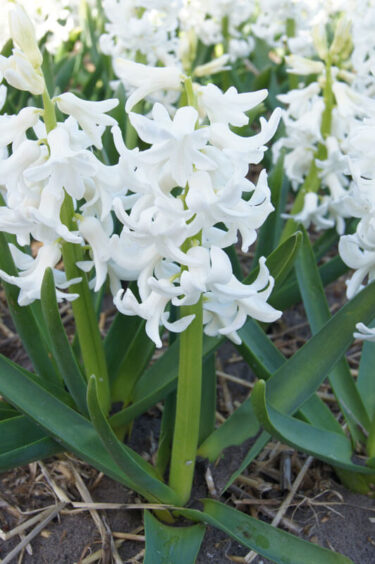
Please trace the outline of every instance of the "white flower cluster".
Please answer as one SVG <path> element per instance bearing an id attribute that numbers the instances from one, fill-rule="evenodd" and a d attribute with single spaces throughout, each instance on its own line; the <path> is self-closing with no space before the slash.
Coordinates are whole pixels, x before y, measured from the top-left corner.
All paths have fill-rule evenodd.
<path id="1" fill-rule="evenodd" d="M 208 0 L 204 2 L 197 0 L 185 0 L 184 5 L 179 15 L 182 37 L 193 35 L 205 45 L 210 46 L 223 45 L 232 62 L 242 57 L 247 57 L 252 51 L 254 47 L 254 40 L 250 33 L 250 22 L 255 13 L 257 3 L 253 0 Z"/>
<path id="2" fill-rule="evenodd" d="M 151 118 L 130 112 L 129 117 L 139 136 L 150 147 L 142 151 L 127 149 L 116 121 L 106 114 L 119 103 L 114 99 L 98 102 L 86 102 L 67 92 L 51 100 L 67 118 L 47 128 L 51 109 L 24 108 L 16 115 L 0 116 L 0 185 L 5 205 L 0 208 L 0 230 L 16 235 L 19 246 L 28 245 L 33 238 L 41 243 L 35 259 L 15 245 L 9 245 L 20 276 L 14 277 L 0 270 L 1 279 L 20 287 L 19 303 L 24 306 L 40 298 L 41 281 L 47 266 L 54 269 L 58 300 L 77 297 L 62 291 L 78 280 L 69 280 L 58 266 L 64 241 L 87 249 L 88 256 L 77 264 L 82 271 L 96 270 L 90 284 L 97 292 L 108 277 L 116 306 L 125 314 L 146 318 L 146 330 L 151 339 L 160 347 L 160 324 L 173 331 L 183 331 L 192 320 L 192 316 L 186 316 L 173 323 L 168 321 L 168 303 L 179 306 L 196 304 L 203 297 L 205 332 L 209 335 L 224 334 L 238 343 L 237 331 L 249 316 L 269 323 L 281 315 L 266 302 L 273 288 L 273 281 L 262 257 L 257 278 L 252 284 L 243 284 L 234 277 L 230 261 L 223 249 L 237 242 L 240 235 L 244 251 L 256 240 L 256 232 L 272 210 L 266 172 L 262 172 L 256 185 L 247 179 L 249 163 L 259 163 L 278 125 L 279 112 L 275 111 L 267 123 L 262 117 L 260 133 L 244 138 L 232 132 L 231 126 L 243 126 L 249 121 L 246 113 L 266 98 L 267 90 L 241 95 L 233 86 L 224 93 L 214 85 L 195 86 L 176 69 L 154 68 L 142 76 L 143 64 L 133 76 L 135 89 L 132 103 L 158 88 L 181 87 L 183 83 L 197 103 L 178 109 L 172 121 L 166 108 L 158 103 L 154 105 Z M 16 47 L 11 57 L 1 59 L 1 67 L 9 83 L 16 87 L 46 96 L 40 54 L 31 22 L 22 8 L 17 4 L 11 16 L 11 31 Z M 112 166 L 103 164 L 90 148 L 102 149 L 102 135 L 106 126 L 111 126 L 115 145 L 119 154 L 118 163 Z M 67 197 L 73 202 L 76 229 L 69 229 L 61 219 Z M 122 282 L 137 281 L 138 297 L 129 289 L 123 291 Z M 123 227 L 115 234 L 112 211 L 116 214 Z M 22 61 L 28 61 L 28 72 L 23 72 Z"/>
<path id="3" fill-rule="evenodd" d="M 346 204 L 352 216 L 360 219 L 355 234 L 341 236 L 339 244 L 339 252 L 344 262 L 356 271 L 352 277 L 347 283 L 347 294 L 349 299 L 362 289 L 365 281 L 371 282 L 375 278 L 375 152 L 375 118 L 364 121 L 352 130 L 348 140 L 350 155 L 350 168 L 353 180 Z"/>
<path id="4" fill-rule="evenodd" d="M 290 73 L 301 77 L 315 75 L 315 81 L 309 80 L 308 85 L 300 84 L 299 88 L 278 96 L 279 100 L 288 106 L 283 113 L 286 135 L 274 145 L 274 155 L 276 160 L 282 149 L 286 150 L 285 169 L 294 189 L 298 190 L 308 176 L 313 166 L 317 168 L 320 187 L 319 192 L 311 191 L 306 195 L 303 209 L 295 216 L 295 220 L 308 227 L 313 222 L 319 230 L 335 226 L 340 235 L 345 231 L 345 218 L 352 216 L 351 210 L 345 203 L 351 186 L 348 156 L 350 152 L 350 136 L 364 118 L 369 119 L 375 115 L 375 102 L 372 98 L 374 91 L 374 77 L 370 70 L 369 59 L 374 62 L 374 56 L 370 49 L 364 49 L 362 43 L 356 47 L 355 38 L 359 37 L 359 16 L 353 19 L 353 24 L 346 15 L 339 17 L 332 12 L 335 17 L 328 21 L 334 29 L 334 38 L 329 46 L 324 27 L 319 24 L 309 30 L 315 52 L 315 59 L 293 54 L 286 58 Z M 358 2 L 359 15 L 364 13 L 360 9 L 365 2 Z M 327 80 L 331 81 L 327 90 Z"/>
<path id="5" fill-rule="evenodd" d="M 217 57 L 217 62 L 207 68 L 194 68 L 196 76 L 220 71 L 228 60 L 234 61 L 241 57 L 247 57 L 254 47 L 254 39 L 250 34 L 249 21 L 254 12 L 255 3 L 244 0 L 219 0 L 203 2 L 192 0 L 175 0 L 171 1 L 149 0 L 104 0 L 103 7 L 107 20 L 104 33 L 100 39 L 101 50 L 114 58 L 114 70 L 128 90 L 130 85 L 120 68 L 122 61 L 143 63 L 152 67 L 158 65 L 178 67 L 184 72 L 191 73 L 198 41 L 208 46 L 220 45 L 226 49 L 225 58 Z"/>
<path id="6" fill-rule="evenodd" d="M 115 58 L 120 57 L 134 61 L 144 62 L 154 66 L 159 61 L 166 66 L 177 63 L 178 41 L 177 31 L 178 25 L 178 13 L 182 5 L 182 0 L 104 0 L 102 4 L 107 20 L 104 33 L 99 40 L 103 52 Z"/>
<path id="7" fill-rule="evenodd" d="M 260 261 L 260 273 L 253 284 L 244 285 L 234 277 L 230 261 L 223 249 L 237 241 L 240 233 L 244 252 L 255 241 L 256 231 L 273 209 L 265 172 L 261 173 L 256 187 L 247 178 L 249 162 L 259 163 L 266 149 L 265 143 L 274 135 L 279 119 L 279 112 L 274 112 L 268 123 L 262 120 L 260 133 L 244 139 L 231 131 L 230 125 L 240 126 L 248 122 L 245 112 L 259 104 L 266 97 L 266 91 L 239 95 L 233 86 L 224 94 L 217 86 L 195 86 L 196 107 L 186 106 L 177 110 L 172 121 L 165 107 L 158 103 L 153 106 L 152 119 L 130 112 L 130 120 L 139 137 L 151 147 L 136 155 L 137 164 L 131 210 L 128 197 L 115 199 L 113 208 L 124 227 L 120 235 L 112 237 L 112 244 L 120 246 L 119 263 L 132 274 L 137 267 L 138 300 L 130 289 L 117 293 L 115 303 L 119 310 L 128 315 L 139 315 L 147 320 L 146 330 L 151 339 L 160 347 L 159 324 L 171 330 L 182 331 L 191 321 L 190 315 L 170 324 L 166 307 L 168 303 L 178 306 L 195 304 L 203 295 L 204 329 L 207 335 L 225 334 L 234 341 L 240 342 L 236 332 L 244 323 L 248 315 L 263 321 L 274 321 L 281 314 L 266 303 L 274 283 L 266 267 L 264 257 Z M 155 76 L 160 72 L 160 80 L 155 83 L 160 87 L 167 69 L 153 69 Z M 143 91 L 143 85 L 137 82 L 136 100 Z"/>
<path id="8" fill-rule="evenodd" d="M 27 11 L 33 23 L 37 40 L 46 39 L 45 43 L 49 52 L 56 53 L 62 44 L 68 40 L 70 35 L 73 30 L 79 27 L 80 23 L 79 11 L 83 3 L 81 0 L 47 0 L 34 0 L 31 2 L 27 0 L 18 0 L 18 4 L 24 7 Z M 0 50 L 11 36 L 8 24 L 8 14 L 12 9 L 15 3 L 10 0 L 0 0 L 0 11 L 1 15 L 0 24 Z M 86 3 L 90 5 L 90 9 L 94 9 L 94 0 L 85 0 Z"/>

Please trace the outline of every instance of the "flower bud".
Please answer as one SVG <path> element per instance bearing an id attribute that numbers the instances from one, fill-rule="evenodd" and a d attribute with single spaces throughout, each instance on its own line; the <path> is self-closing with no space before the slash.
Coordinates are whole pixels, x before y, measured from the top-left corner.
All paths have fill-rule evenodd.
<path id="1" fill-rule="evenodd" d="M 320 59 L 326 60 L 328 53 L 328 47 L 326 31 L 324 26 L 322 24 L 313 26 L 312 34 L 314 46 L 318 54 Z"/>
<path id="2" fill-rule="evenodd" d="M 329 51 L 333 62 L 336 63 L 340 61 L 345 61 L 349 56 L 353 48 L 351 33 L 351 22 L 343 15 L 338 21 L 335 31 L 334 38 Z"/>
<path id="3" fill-rule="evenodd" d="M 205 64 L 197 66 L 194 70 L 194 76 L 201 77 L 214 74 L 228 69 L 231 67 L 226 66 L 228 62 L 230 57 L 228 54 L 225 54 L 220 57 L 216 58 Z"/>
<path id="4" fill-rule="evenodd" d="M 296 55 L 291 55 L 284 58 L 289 67 L 286 71 L 292 74 L 304 75 L 315 74 L 322 74 L 325 68 L 324 64 L 320 61 L 314 61 L 310 59 Z"/>
<path id="5" fill-rule="evenodd" d="M 9 14 L 9 26 L 12 38 L 15 44 L 19 47 L 29 60 L 34 67 L 39 67 L 42 63 L 42 56 L 37 43 L 34 27 L 32 22 L 23 7 L 16 3 L 14 7 Z"/>

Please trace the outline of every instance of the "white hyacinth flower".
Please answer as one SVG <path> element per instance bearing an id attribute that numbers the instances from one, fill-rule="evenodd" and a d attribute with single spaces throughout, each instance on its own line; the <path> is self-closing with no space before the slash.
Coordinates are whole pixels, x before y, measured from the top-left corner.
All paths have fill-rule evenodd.
<path id="1" fill-rule="evenodd" d="M 353 335 L 354 338 L 366 341 L 375 342 L 375 328 L 371 328 L 367 327 L 364 323 L 361 322 L 356 324 L 356 326 L 357 332 L 354 332 Z"/>
<path id="2" fill-rule="evenodd" d="M 179 186 L 184 186 L 193 170 L 193 166 L 205 170 L 211 170 L 215 168 L 215 164 L 202 151 L 207 144 L 210 130 L 206 127 L 195 129 L 198 118 L 198 112 L 193 107 L 187 106 L 178 109 L 172 121 L 166 109 L 160 104 L 155 104 L 152 113 L 152 120 L 135 113 L 130 113 L 130 120 L 142 141 L 154 145 L 139 156 L 144 163 L 161 165 L 167 163 L 171 175 Z"/>
<path id="3" fill-rule="evenodd" d="M 84 178 L 95 176 L 96 170 L 95 159 L 92 153 L 84 150 L 78 151 L 72 150 L 70 143 L 70 138 L 68 132 L 59 125 L 49 133 L 47 138 L 50 151 L 50 155 L 46 162 L 28 169 L 24 174 L 27 179 L 32 182 L 47 181 L 51 189 L 55 190 L 57 194 L 62 192 L 64 188 L 73 198 L 78 200 L 83 197 L 85 190 Z"/>
<path id="4" fill-rule="evenodd" d="M 357 270 L 347 282 L 347 296 L 349 300 L 364 287 L 363 282 L 367 276 L 369 282 L 375 279 L 375 246 L 369 249 L 365 248 L 357 233 L 356 234 L 341 236 L 339 243 L 339 253 L 343 261 L 351 268 Z"/>
<path id="5" fill-rule="evenodd" d="M 81 99 L 69 92 L 57 96 L 54 100 L 61 112 L 74 117 L 81 127 L 86 133 L 96 147 L 102 149 L 102 142 L 101 138 L 104 131 L 104 127 L 109 126 L 114 126 L 117 120 L 105 114 L 118 105 L 119 101 L 116 99 L 110 99 L 102 101 L 88 101 Z"/>
<path id="6" fill-rule="evenodd" d="M 68 294 L 60 291 L 80 281 L 80 278 L 74 279 L 67 281 L 64 273 L 54 268 L 61 259 L 61 251 L 58 243 L 53 243 L 48 245 L 43 245 L 39 250 L 36 258 L 34 259 L 29 255 L 20 251 L 18 248 L 10 243 L 10 248 L 15 264 L 20 271 L 18 276 L 12 276 L 0 269 L 0 276 L 4 281 L 19 287 L 20 291 L 18 298 L 19 305 L 23 306 L 31 304 L 35 300 L 40 299 L 41 286 L 45 270 L 50 266 L 53 270 L 56 285 L 59 289 L 56 290 L 56 297 L 59 302 L 65 299 L 71 301 L 77 298 L 78 294 Z"/>
<path id="7" fill-rule="evenodd" d="M 11 36 L 14 42 L 27 57 L 34 68 L 40 67 L 42 63 L 43 59 L 37 43 L 34 26 L 24 8 L 19 4 L 14 4 L 11 11 L 9 13 L 9 25 Z"/>
<path id="8" fill-rule="evenodd" d="M 230 124 L 234 126 L 242 126 L 248 123 L 249 120 L 245 113 L 259 104 L 267 97 L 267 90 L 260 90 L 255 92 L 239 94 L 235 87 L 230 87 L 224 94 L 215 84 L 207 84 L 209 85 L 199 87 L 197 92 L 199 105 L 208 117 L 211 123 L 221 123 Z"/>
<path id="9" fill-rule="evenodd" d="M 152 67 L 120 58 L 114 60 L 114 70 L 119 77 L 124 83 L 126 87 L 131 87 L 135 88 L 134 92 L 128 97 L 125 107 L 126 111 L 130 112 L 135 105 L 140 101 L 151 94 L 159 91 L 168 90 L 181 90 L 181 86 L 184 76 L 178 67 Z"/>
<path id="10" fill-rule="evenodd" d="M 39 95 L 42 94 L 45 88 L 45 84 L 43 76 L 39 68 L 35 69 L 27 56 L 20 49 L 14 49 L 12 55 L 7 58 L 1 55 L 0 56 L 0 70 L 10 85 L 20 90 L 28 91 L 35 95 Z"/>

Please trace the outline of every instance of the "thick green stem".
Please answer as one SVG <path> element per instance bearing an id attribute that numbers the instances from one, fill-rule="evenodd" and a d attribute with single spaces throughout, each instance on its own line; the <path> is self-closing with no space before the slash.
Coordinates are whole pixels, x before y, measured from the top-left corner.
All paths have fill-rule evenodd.
<path id="1" fill-rule="evenodd" d="M 92 374 L 97 375 L 97 382 L 101 406 L 106 414 L 110 408 L 110 394 L 108 377 L 103 345 L 99 330 L 94 307 L 86 276 L 76 265 L 77 261 L 83 259 L 81 247 L 72 243 L 62 242 L 62 250 L 65 272 L 68 279 L 81 277 L 83 281 L 70 287 L 71 292 L 80 294 L 78 298 L 72 302 L 72 306 L 85 373 L 88 380 Z M 47 134 L 57 126 L 54 103 L 50 99 L 47 89 L 43 92 L 44 118 Z M 61 220 L 71 231 L 75 228 L 73 223 L 74 209 L 71 197 L 67 193 L 61 209 Z"/>
<path id="2" fill-rule="evenodd" d="M 82 281 L 70 287 L 71 292 L 80 294 L 78 298 L 72 302 L 72 306 L 80 347 L 86 377 L 88 380 L 92 374 L 96 375 L 99 395 L 99 399 L 102 408 L 106 414 L 110 406 L 110 396 L 108 376 L 103 344 L 101 338 L 93 302 L 89 288 L 86 276 L 76 265 L 77 261 L 83 260 L 82 250 L 80 246 L 67 242 L 63 242 L 62 247 L 63 260 L 67 279 L 81 277 Z M 73 222 L 74 209 L 72 200 L 70 196 L 66 195 L 61 212 L 61 221 L 70 229 L 74 229 Z"/>
<path id="3" fill-rule="evenodd" d="M 202 297 L 196 305 L 181 307 L 181 316 L 195 314 L 195 319 L 181 335 L 180 340 L 180 349 L 175 428 L 173 439 L 170 473 L 170 485 L 179 496 L 179 503 L 182 505 L 186 504 L 190 497 L 193 479 L 199 435 L 200 421 L 202 375 L 202 344 L 203 311 Z"/>

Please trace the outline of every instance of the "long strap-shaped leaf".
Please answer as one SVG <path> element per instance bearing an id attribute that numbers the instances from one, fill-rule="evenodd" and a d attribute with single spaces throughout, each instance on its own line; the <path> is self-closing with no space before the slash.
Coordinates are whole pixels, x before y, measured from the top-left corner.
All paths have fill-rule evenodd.
<path id="1" fill-rule="evenodd" d="M 134 389 L 134 403 L 127 408 L 113 415 L 110 420 L 112 426 L 116 427 L 130 423 L 136 417 L 167 396 L 172 391 L 176 388 L 176 382 L 178 369 L 179 347 L 179 340 L 177 339 L 168 349 L 157 362 L 150 366 L 139 380 Z M 203 360 L 217 348 L 224 339 L 204 337 L 203 342 Z"/>
<path id="2" fill-rule="evenodd" d="M 253 410 L 250 400 L 248 398 L 218 429 L 213 432 L 199 448 L 199 454 L 213 461 L 217 458 L 222 450 L 233 445 L 239 445 L 250 437 L 256 436 L 259 431 L 259 424 Z M 257 322 L 250 319 L 239 333 L 242 340 L 242 345 L 236 345 L 243 357 L 252 368 L 258 377 L 268 380 L 287 360 L 265 334 Z M 301 406 L 300 413 L 303 418 L 319 426 L 324 425 L 330 430 L 341 433 L 341 427 L 329 410 L 317 396 L 312 396 Z M 262 437 L 258 439 L 258 445 L 263 444 L 267 439 L 264 433 Z M 249 464 L 250 460 L 246 457 L 240 468 Z M 250 451 L 254 453 L 257 448 Z"/>
<path id="3" fill-rule="evenodd" d="M 294 276 L 290 276 L 280 288 L 275 290 L 270 297 L 269 302 L 274 308 L 285 310 L 301 301 L 301 297 L 298 284 L 296 279 Z M 324 287 L 335 281 L 349 270 L 348 266 L 342 261 L 341 257 L 337 256 L 324 263 L 318 268 L 321 280 Z"/>
<path id="4" fill-rule="evenodd" d="M 110 382 L 112 385 L 116 377 L 119 367 L 128 351 L 130 345 L 140 326 L 144 324 L 144 320 L 136 316 L 126 316 L 118 312 L 115 317 L 105 338 L 104 343 L 104 348 Z"/>
<path id="5" fill-rule="evenodd" d="M 300 231 L 297 231 L 277 247 L 266 259 L 266 264 L 275 281 L 276 288 L 282 285 L 290 273 L 302 241 L 302 235 Z M 248 276 L 244 279 L 244 283 L 248 284 L 254 281 L 259 272 L 259 265 L 257 265 L 255 269 L 250 272 Z"/>
<path id="6" fill-rule="evenodd" d="M 150 465 L 140 456 L 118 440 L 103 412 L 99 404 L 96 380 L 94 376 L 89 379 L 87 399 L 91 419 L 100 437 L 105 448 L 124 474 L 141 487 L 143 491 L 147 493 L 146 497 L 151 501 L 157 500 L 166 503 L 176 503 L 178 498 L 173 490 L 164 483 L 160 481 L 154 468 Z"/>
<path id="7" fill-rule="evenodd" d="M 103 446 L 100 438 L 92 425 L 88 420 L 59 400 L 31 378 L 23 371 L 19 369 L 5 358 L 0 356 L 0 392 L 8 401 L 38 424 L 61 445 L 76 454 L 101 471 L 126 486 L 143 495 L 147 498 L 147 493 L 140 484 L 138 480 L 134 481 L 122 472 Z"/>
<path id="8" fill-rule="evenodd" d="M 126 351 L 119 365 L 112 387 L 112 397 L 113 401 L 120 401 L 126 405 L 132 400 L 133 390 L 138 380 L 144 372 L 151 359 L 155 349 L 154 343 L 150 340 L 145 331 L 145 322 L 144 321 L 139 325 L 138 329 L 131 339 Z"/>
<path id="9" fill-rule="evenodd" d="M 318 332 L 331 317 L 328 305 L 307 233 L 303 229 L 303 241 L 295 265 L 297 277 L 306 312 L 313 334 Z M 365 428 L 369 429 L 370 421 L 360 395 L 345 359 L 341 359 L 329 374 L 328 378 L 340 406 L 348 423 L 354 441 L 363 439 L 363 435 L 358 426 L 358 422 Z M 326 350 L 322 349 L 322 355 L 326 354 Z"/>
<path id="10" fill-rule="evenodd" d="M 204 507 L 203 511 L 187 509 L 178 512 L 191 520 L 207 523 L 223 531 L 243 545 L 269 559 L 277 564 L 353 564 L 350 559 L 342 555 L 308 542 L 247 515 L 224 504 L 210 499 L 203 500 Z"/>
<path id="11" fill-rule="evenodd" d="M 78 365 L 67 337 L 63 326 L 57 304 L 55 285 L 52 271 L 49 267 L 45 272 L 42 284 L 41 297 L 42 310 L 44 319 L 52 338 L 51 343 L 54 356 L 65 383 L 75 402 L 83 414 L 88 414 L 86 402 L 86 382 Z"/>
<path id="12" fill-rule="evenodd" d="M 44 459 L 60 453 L 63 449 L 55 440 L 47 436 L 34 442 L 26 443 L 22 446 L 0 454 L 0 472 L 3 472 L 19 466 L 23 466 L 32 462 Z"/>
<path id="13" fill-rule="evenodd" d="M 0 421 L 0 471 L 4 471 L 52 455 L 62 450 L 62 447 L 51 438 L 47 436 L 41 428 L 37 426 L 27 417 L 22 414 L 7 420 Z"/>
<path id="14" fill-rule="evenodd" d="M 375 343 L 367 341 L 363 346 L 357 382 L 357 387 L 367 411 L 368 416 L 371 421 L 375 421 L 375 380 L 374 376 L 375 356 Z M 374 321 L 370 326 L 375 327 Z"/>
<path id="15" fill-rule="evenodd" d="M 201 524 L 185 527 L 173 527 L 165 525 L 156 519 L 149 511 L 145 511 L 144 516 L 146 543 L 146 551 L 144 560 L 144 564 L 194 564 L 205 533 L 205 527 Z"/>
<path id="16" fill-rule="evenodd" d="M 274 409 L 266 399 L 266 383 L 261 379 L 255 386 L 252 393 L 251 400 L 256 415 L 265 430 L 273 436 L 284 442 L 291 445 L 298 450 L 301 450 L 331 464 L 338 466 L 346 470 L 368 474 L 372 474 L 374 470 L 365 466 L 361 466 L 352 462 L 353 451 L 351 441 L 342 434 L 335 433 L 327 430 L 320 429 L 290 416 L 282 414 L 278 410 Z"/>
<path id="17" fill-rule="evenodd" d="M 313 337 L 287 362 L 282 365 L 268 381 L 268 399 L 274 408 L 286 414 L 292 414 L 304 404 L 312 395 L 345 352 L 352 340 L 356 322 L 360 319 L 365 323 L 369 323 L 372 318 L 375 305 L 375 282 L 368 286 L 331 318 L 321 331 Z M 268 440 L 269 436 L 266 432 L 258 438 L 259 428 L 255 423 L 255 413 L 250 403 L 247 399 L 223 425 L 212 434 L 199 449 L 199 454 L 212 460 L 216 458 L 221 451 L 221 445 L 228 446 L 225 442 L 226 438 L 232 441 L 228 444 L 240 444 L 234 436 L 239 428 L 250 430 L 243 439 L 252 439 L 256 441 L 237 472 L 231 478 L 229 483 L 233 481 L 234 477 L 249 464 Z M 242 420 L 241 426 L 237 421 Z"/>
<path id="18" fill-rule="evenodd" d="M 61 381 L 61 378 L 57 372 L 50 359 L 50 353 L 43 338 L 30 306 L 19 306 L 18 301 L 19 290 L 17 286 L 11 284 L 3 283 L 9 309 L 11 315 L 17 331 L 36 371 L 43 379 L 57 383 Z M 17 276 L 18 274 L 12 258 L 6 238 L 4 233 L 0 232 L 0 268 L 12 276 Z"/>
<path id="19" fill-rule="evenodd" d="M 301 348 L 296 354 L 275 373 L 269 382 L 269 400 L 274 407 L 285 413 L 293 413 L 312 395 L 332 369 L 337 361 L 341 358 L 352 341 L 356 323 L 361 320 L 365 323 L 369 323 L 373 317 L 375 309 L 375 283 L 371 283 L 348 303 L 328 321 L 324 327 Z"/>

